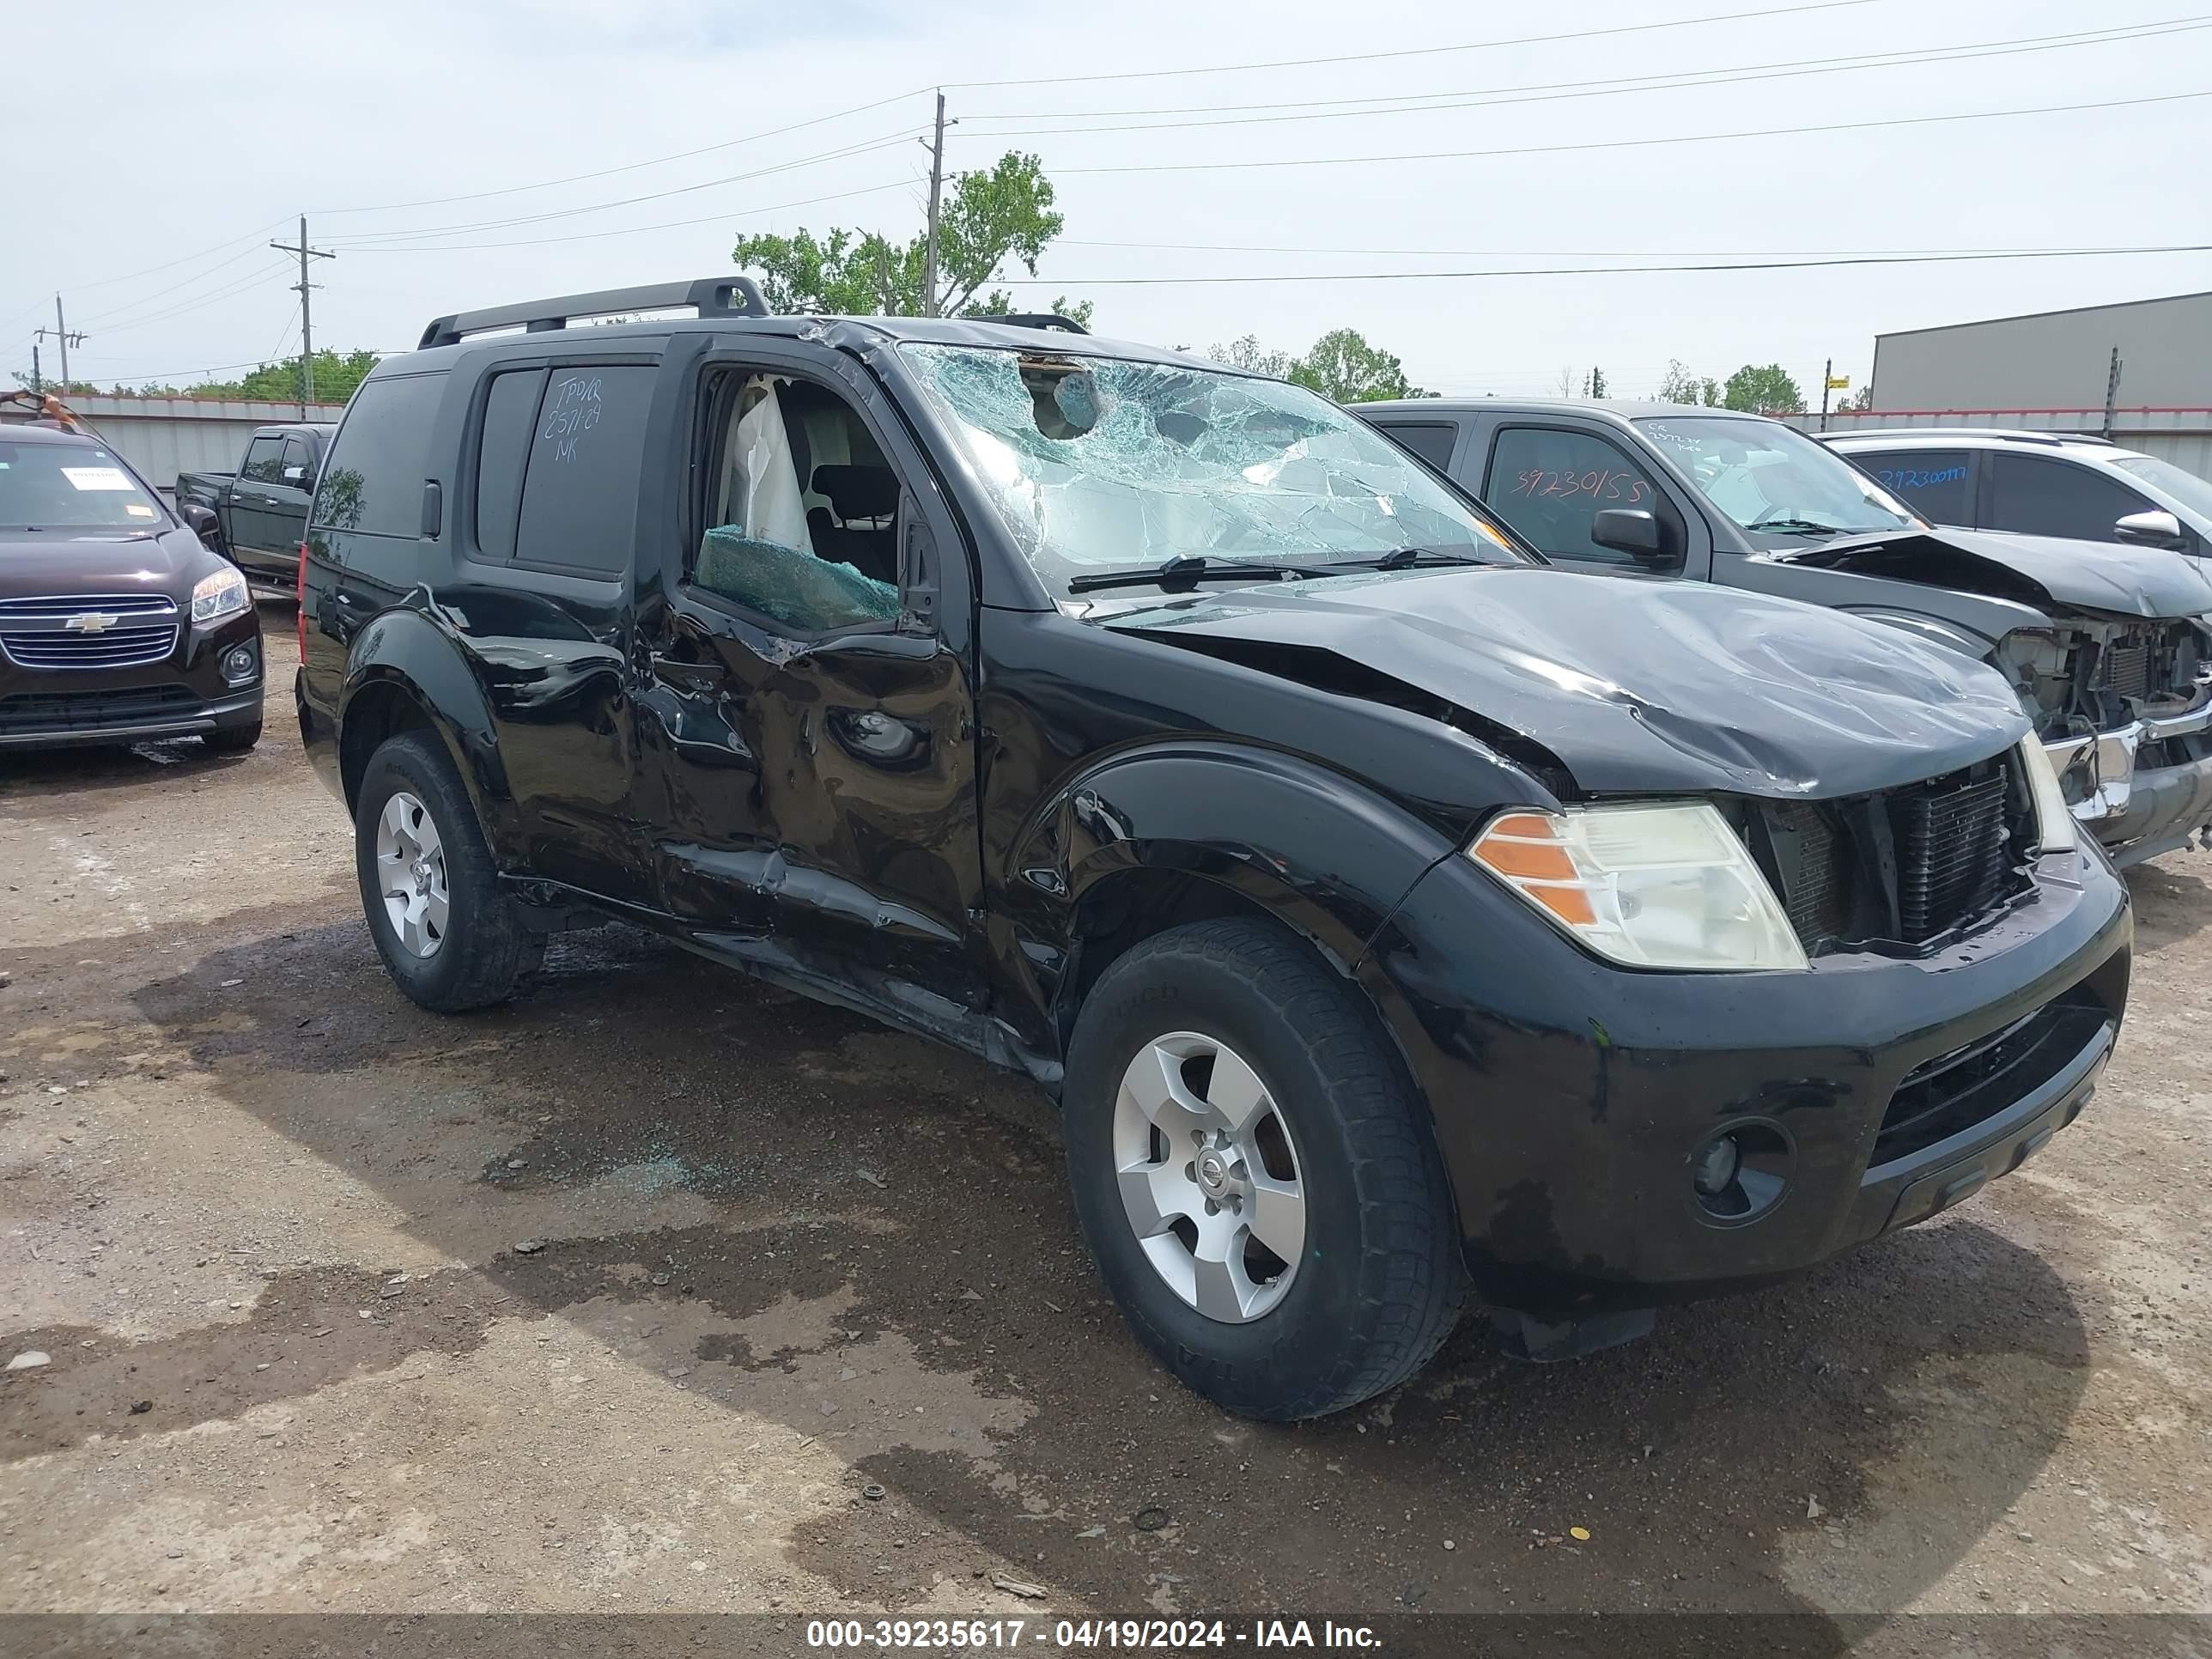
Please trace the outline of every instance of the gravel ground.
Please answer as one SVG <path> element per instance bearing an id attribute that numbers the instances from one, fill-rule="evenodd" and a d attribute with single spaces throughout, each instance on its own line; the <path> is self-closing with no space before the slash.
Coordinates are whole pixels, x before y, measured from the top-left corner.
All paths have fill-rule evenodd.
<path id="1" fill-rule="evenodd" d="M 1170 1383 L 1125 1334 L 1074 1230 L 1049 1107 L 1024 1084 L 845 1012 L 784 995 L 617 927 L 563 937 L 520 1001 L 457 1021 L 417 1012 L 386 980 L 359 918 L 346 825 L 289 731 L 289 613 L 265 610 L 275 676 L 267 738 L 245 758 L 204 757 L 192 742 L 0 761 L 0 1359 L 36 1350 L 49 1362 L 0 1375 L 0 1609 L 11 1612 L 645 1610 L 938 1613 L 1724 1610 L 1820 1615 L 1952 1613 L 2212 1613 L 2212 1248 L 2206 1224 L 2212 856 L 2177 854 L 2137 872 L 2138 978 L 2121 1052 L 2088 1115 L 2021 1172 L 1953 1213 L 1769 1292 L 1665 1314 L 1654 1339 L 1562 1367 L 1526 1368 L 1498 1357 L 1474 1322 L 1406 1389 L 1328 1421 L 1284 1429 L 1234 1420 Z"/>

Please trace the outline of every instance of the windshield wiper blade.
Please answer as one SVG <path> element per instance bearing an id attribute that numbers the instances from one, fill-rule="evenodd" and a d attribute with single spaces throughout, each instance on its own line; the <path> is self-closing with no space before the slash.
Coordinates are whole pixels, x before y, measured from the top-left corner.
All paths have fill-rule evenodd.
<path id="1" fill-rule="evenodd" d="M 1371 559 L 1358 559 L 1333 562 L 1318 568 L 1332 574 L 1365 569 L 1391 570 L 1434 566 L 1490 565 L 1498 562 L 1477 556 L 1421 547 L 1401 547 Z"/>
<path id="2" fill-rule="evenodd" d="M 1834 535 L 1846 533 L 1843 527 L 1793 517 L 1779 516 L 1775 518 L 1759 520 L 1746 526 L 1747 531 L 1790 534 L 1815 535 Z"/>
<path id="3" fill-rule="evenodd" d="M 1310 569 L 1285 564 L 1213 561 L 1199 555 L 1178 556 L 1149 568 L 1078 575 L 1066 584 L 1071 594 L 1121 586 L 1156 586 L 1167 592 L 1185 591 L 1202 580 L 1281 580 L 1307 575 Z"/>

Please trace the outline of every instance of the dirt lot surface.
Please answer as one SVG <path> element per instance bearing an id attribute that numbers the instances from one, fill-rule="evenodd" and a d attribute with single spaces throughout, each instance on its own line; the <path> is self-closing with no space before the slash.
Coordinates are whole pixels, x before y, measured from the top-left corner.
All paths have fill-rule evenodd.
<path id="1" fill-rule="evenodd" d="M 1769 1293 L 1664 1314 L 1654 1339 L 1562 1367 L 1527 1368 L 1498 1357 L 1474 1321 L 1408 1388 L 1334 1419 L 1286 1429 L 1233 1420 L 1169 1382 L 1127 1335 L 1075 1232 L 1049 1108 L 1024 1084 L 848 1014 L 787 996 L 617 927 L 564 937 L 519 1002 L 457 1021 L 419 1012 L 387 982 L 361 921 L 344 817 L 304 764 L 289 719 L 289 613 L 265 609 L 274 678 L 267 739 L 246 758 L 203 757 L 196 744 L 0 760 L 0 1356 L 50 1357 L 0 1376 L 0 1610 L 595 1610 L 1348 1612 L 1736 1609 L 1827 1615 L 1903 1612 L 2212 1613 L 2212 1129 L 2211 855 L 2175 855 L 2136 872 L 2138 979 L 2121 1053 L 2088 1114 L 2027 1168 L 1958 1211 Z"/>

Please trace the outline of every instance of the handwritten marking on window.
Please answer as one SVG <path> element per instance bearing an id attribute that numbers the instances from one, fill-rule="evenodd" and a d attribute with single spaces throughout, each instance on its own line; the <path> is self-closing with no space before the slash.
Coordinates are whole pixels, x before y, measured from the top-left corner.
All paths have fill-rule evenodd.
<path id="1" fill-rule="evenodd" d="M 541 441 L 553 441 L 555 459 L 564 462 L 574 459 L 580 437 L 598 425 L 602 412 L 601 380 L 599 376 L 568 375 L 555 384 L 538 437 Z"/>
<path id="2" fill-rule="evenodd" d="M 1966 475 L 1966 466 L 1960 465 L 1943 469 L 1879 469 L 1875 474 L 1877 480 L 1887 487 L 1899 489 L 1913 489 L 1929 488 L 1963 481 Z"/>
<path id="3" fill-rule="evenodd" d="M 1652 486 L 1632 472 L 1598 468 L 1581 472 L 1532 468 L 1518 473 L 1512 493 L 1534 499 L 1571 499 L 1581 495 L 1633 507 L 1640 505 L 1652 495 Z"/>

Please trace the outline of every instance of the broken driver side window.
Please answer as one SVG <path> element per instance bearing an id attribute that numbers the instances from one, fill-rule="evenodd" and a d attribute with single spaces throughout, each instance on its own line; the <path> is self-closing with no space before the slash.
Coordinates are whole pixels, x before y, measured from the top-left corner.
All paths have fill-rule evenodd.
<path id="1" fill-rule="evenodd" d="M 759 615 L 783 629 L 805 634 L 890 623 L 899 615 L 896 555 L 900 484 L 871 434 L 841 396 L 810 383 L 764 374 L 745 374 L 726 381 L 707 469 L 707 526 L 688 574 L 692 586 Z"/>

